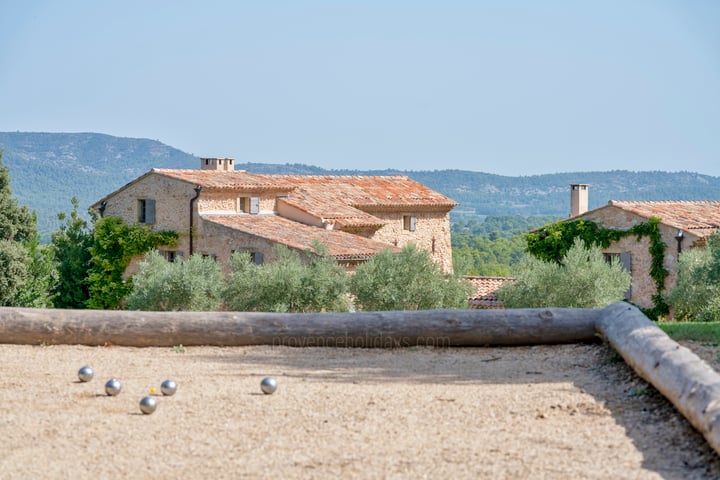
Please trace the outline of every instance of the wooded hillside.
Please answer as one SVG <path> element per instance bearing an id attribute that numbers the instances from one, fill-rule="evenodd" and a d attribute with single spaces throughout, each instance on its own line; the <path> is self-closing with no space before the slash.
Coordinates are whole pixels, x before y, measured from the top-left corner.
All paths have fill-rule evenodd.
<path id="1" fill-rule="evenodd" d="M 611 199 L 634 200 L 720 200 L 720 178 L 689 172 L 638 172 L 624 171 L 563 173 L 511 177 L 481 172 L 493 170 L 492 159 L 478 159 L 477 171 L 447 170 L 421 171 L 406 171 L 394 170 L 370 171 L 335 169 L 331 170 L 300 164 L 276 164 L 244 163 L 238 158 L 236 168 L 261 173 L 406 175 L 452 198 L 461 204 L 451 213 L 453 219 L 491 215 L 541 215 L 564 217 L 569 213 L 569 183 L 590 183 L 590 208 L 596 208 Z M 79 199 L 81 211 L 85 211 L 89 205 L 154 167 L 171 168 L 196 168 L 199 162 L 196 157 L 154 140 L 116 137 L 94 133 L 42 133 L 0 132 L 0 148 L 4 150 L 3 161 L 10 171 L 13 191 L 20 204 L 27 205 L 38 213 L 38 229 L 45 234 L 57 228 L 56 213 L 71 210 L 70 200 L 74 195 Z"/>

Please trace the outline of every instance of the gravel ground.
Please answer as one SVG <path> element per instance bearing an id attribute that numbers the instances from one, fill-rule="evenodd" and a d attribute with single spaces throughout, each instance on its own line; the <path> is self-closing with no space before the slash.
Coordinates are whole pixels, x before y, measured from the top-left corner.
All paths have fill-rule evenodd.
<path id="1" fill-rule="evenodd" d="M 397 478 L 628 479 L 720 479 L 720 460 L 703 439 L 661 395 L 634 374 L 612 350 L 602 344 L 500 348 L 411 348 L 391 350 L 266 347 L 220 348 L 212 347 L 150 348 L 0 345 L 0 478 Z M 179 383 L 176 396 L 157 396 L 158 408 L 152 415 L 143 415 L 137 406 L 140 399 L 168 377 Z M 280 386 L 274 395 L 262 395 L 258 384 L 265 375 L 275 376 Z M 103 385 L 112 376 L 123 381 L 123 391 L 116 397 L 105 396 Z M 95 369 L 95 379 L 80 384 L 76 371 L 87 363 Z M 709 348 L 704 357 L 717 360 L 717 349 Z"/>

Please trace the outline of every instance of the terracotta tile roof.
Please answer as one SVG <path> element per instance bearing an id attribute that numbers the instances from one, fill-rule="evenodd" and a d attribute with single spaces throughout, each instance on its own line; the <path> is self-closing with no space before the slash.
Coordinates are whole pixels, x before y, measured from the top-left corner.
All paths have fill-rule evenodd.
<path id="1" fill-rule="evenodd" d="M 326 175 L 322 176 L 314 175 L 262 175 L 266 178 L 279 182 L 286 182 L 296 186 L 295 194 L 303 194 L 305 198 L 313 198 L 319 203 L 325 201 L 335 201 L 340 200 L 343 204 L 365 208 L 395 206 L 427 206 L 451 208 L 457 205 L 455 201 L 405 176 L 338 176 Z"/>
<path id="2" fill-rule="evenodd" d="M 384 249 L 398 250 L 392 246 L 356 235 L 336 230 L 328 230 L 303 224 L 276 215 L 202 215 L 203 220 L 225 226 L 225 227 L 256 236 L 300 250 L 313 249 L 316 240 L 328 248 L 329 255 L 340 260 L 357 259 L 365 260 Z"/>
<path id="3" fill-rule="evenodd" d="M 294 185 L 281 179 L 268 179 L 267 175 L 255 174 L 240 170 L 236 171 L 225 171 L 190 169 L 169 169 L 153 168 L 150 173 L 156 173 L 176 179 L 211 189 L 238 189 L 254 191 L 266 190 L 287 192 L 293 189 Z"/>
<path id="4" fill-rule="evenodd" d="M 254 174 L 246 171 L 225 171 L 190 169 L 166 169 L 154 168 L 152 172 L 212 189 L 243 189 L 289 191 L 294 196 L 313 201 L 310 207 L 316 209 L 325 204 L 323 208 L 331 213 L 342 206 L 366 207 L 381 206 L 427 206 L 452 208 L 457 205 L 455 201 L 405 176 L 357 176 Z M 347 212 L 340 211 L 339 217 L 345 216 Z"/>
<path id="5" fill-rule="evenodd" d="M 445 196 L 405 176 L 357 176 L 255 174 L 244 171 L 238 171 L 153 169 L 152 172 L 212 189 L 238 189 L 248 191 L 276 191 L 286 193 L 288 197 L 278 200 L 341 228 L 382 227 L 384 222 L 370 213 L 375 208 L 406 208 L 415 211 L 422 209 L 451 209 L 458 204 Z"/>
<path id="6" fill-rule="evenodd" d="M 311 193 L 307 192 L 304 188 L 298 188 L 292 192 L 291 196 L 278 200 L 305 212 L 334 224 L 339 228 L 346 227 L 380 227 L 385 223 L 373 215 L 347 204 L 337 197 L 336 193 L 331 191 L 319 191 Z"/>
<path id="7" fill-rule="evenodd" d="M 500 309 L 505 308 L 498 299 L 496 294 L 499 288 L 506 283 L 514 281 L 514 279 L 506 277 L 487 277 L 469 276 L 465 277 L 476 289 L 474 294 L 469 300 L 471 308 L 476 309 Z"/>
<path id="8" fill-rule="evenodd" d="M 692 233 L 700 237 L 705 237 L 717 231 L 720 226 L 720 201 L 621 201 L 611 200 L 608 204 L 647 218 L 657 217 L 666 225 Z"/>
<path id="9" fill-rule="evenodd" d="M 359 227 L 381 227 L 385 222 L 370 214 L 374 209 L 391 207 L 412 209 L 429 208 L 451 209 L 456 205 L 454 201 L 405 176 L 335 176 L 267 175 L 280 181 L 287 181 L 297 186 L 285 201 L 310 214 L 333 223 L 340 228 Z"/>

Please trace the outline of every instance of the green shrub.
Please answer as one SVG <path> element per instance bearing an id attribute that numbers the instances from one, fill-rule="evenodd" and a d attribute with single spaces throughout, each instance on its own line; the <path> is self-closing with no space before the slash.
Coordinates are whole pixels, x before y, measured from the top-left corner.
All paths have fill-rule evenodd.
<path id="1" fill-rule="evenodd" d="M 350 290 L 356 299 L 356 305 L 364 311 L 421 310 L 444 308 L 469 308 L 468 298 L 473 288 L 465 279 L 442 273 L 427 251 L 419 250 L 415 245 L 409 244 L 399 253 L 394 253 L 387 249 L 378 253 L 365 263 L 358 267 L 350 282 Z"/>
<path id="2" fill-rule="evenodd" d="M 262 265 L 254 265 L 248 253 L 235 253 L 231 259 L 231 270 L 223 296 L 226 308 L 235 311 L 303 312 L 348 311 L 349 301 L 347 295 L 347 275 L 342 267 L 337 264 L 333 258 L 325 256 L 325 249 L 321 246 L 316 244 L 314 253 L 306 252 L 302 255 L 279 244 L 275 249 L 276 261 Z"/>
<path id="3" fill-rule="evenodd" d="M 507 308 L 528 308 L 549 307 L 600 308 L 622 299 L 631 282 L 630 274 L 623 269 L 619 262 L 607 263 L 599 246 L 588 248 L 582 239 L 576 239 L 559 263 L 553 260 L 541 260 L 529 254 L 525 255 L 516 269 L 515 282 L 506 284 L 498 290 L 498 298 Z"/>
<path id="4" fill-rule="evenodd" d="M 220 293 L 223 283 L 223 276 L 219 266 L 213 259 L 195 254 L 187 260 L 179 258 L 174 262 L 169 262 L 155 250 L 147 254 L 145 258 L 139 265 L 139 271 L 133 276 L 132 290 L 126 299 L 127 308 L 133 310 L 174 311 L 213 311 L 218 309 L 221 303 Z"/>
<path id="5" fill-rule="evenodd" d="M 669 300 L 674 309 L 674 319 L 680 321 L 720 321 L 720 234 L 715 233 L 708 238 L 707 247 L 703 249 L 699 248 L 684 251 L 680 256 L 677 273 L 676 286 L 670 293 Z"/>

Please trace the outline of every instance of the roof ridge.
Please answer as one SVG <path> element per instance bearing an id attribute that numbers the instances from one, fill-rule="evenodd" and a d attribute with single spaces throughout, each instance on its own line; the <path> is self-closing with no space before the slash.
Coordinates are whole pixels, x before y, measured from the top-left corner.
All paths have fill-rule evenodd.
<path id="1" fill-rule="evenodd" d="M 656 204 L 660 204 L 683 203 L 689 204 L 706 203 L 720 203 L 720 200 L 611 200 L 608 202 L 612 205 L 621 203 Z"/>

